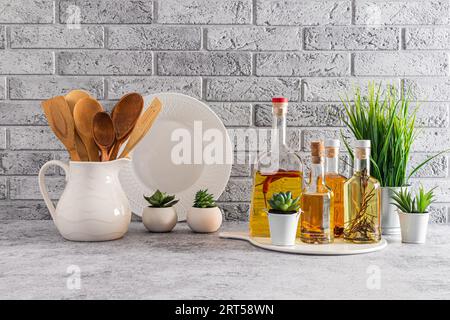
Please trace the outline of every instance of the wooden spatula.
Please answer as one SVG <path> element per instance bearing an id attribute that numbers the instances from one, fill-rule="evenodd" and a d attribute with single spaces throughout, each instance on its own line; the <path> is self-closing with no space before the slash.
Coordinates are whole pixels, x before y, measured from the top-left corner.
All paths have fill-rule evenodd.
<path id="1" fill-rule="evenodd" d="M 99 161 L 99 150 L 94 140 L 93 135 L 93 119 L 95 115 L 99 112 L 103 111 L 103 108 L 98 101 L 92 98 L 87 97 L 80 100 L 75 105 L 73 114 L 75 125 L 76 130 L 80 137 L 86 147 L 89 157 L 89 161 Z"/>
<path id="2" fill-rule="evenodd" d="M 116 135 L 116 141 L 110 153 L 110 159 L 113 160 L 116 158 L 121 146 L 126 140 L 130 135 L 139 118 L 142 111 L 144 105 L 144 101 L 141 95 L 137 93 L 131 93 L 122 97 L 118 103 L 113 108 L 111 117 L 113 122 Z"/>
<path id="3" fill-rule="evenodd" d="M 132 132 L 124 149 L 120 155 L 119 158 L 127 157 L 131 151 L 147 133 L 153 124 L 159 113 L 161 111 L 162 105 L 160 99 L 154 98 L 151 103 L 149 107 L 142 115 L 138 120 Z"/>
<path id="4" fill-rule="evenodd" d="M 55 134 L 60 140 L 66 148 L 68 150 L 71 160 L 76 161 L 80 161 L 80 158 L 77 152 L 75 142 L 75 131 L 73 118 L 68 105 L 64 97 L 62 96 L 58 96 L 42 102 L 41 105 L 48 120 L 49 125 Z"/>

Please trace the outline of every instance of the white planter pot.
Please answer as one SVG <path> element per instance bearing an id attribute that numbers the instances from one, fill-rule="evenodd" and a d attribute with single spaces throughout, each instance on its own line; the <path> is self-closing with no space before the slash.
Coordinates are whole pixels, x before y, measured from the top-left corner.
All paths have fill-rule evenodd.
<path id="1" fill-rule="evenodd" d="M 425 243 L 426 239 L 427 230 L 429 219 L 429 213 L 406 213 L 398 211 L 400 221 L 401 229 L 402 242 L 407 243 Z"/>
<path id="2" fill-rule="evenodd" d="M 142 214 L 142 219 L 143 223 L 148 230 L 152 232 L 170 232 L 175 226 L 177 222 L 177 213 L 173 207 L 160 208 L 150 207 L 145 207 Z"/>
<path id="3" fill-rule="evenodd" d="M 192 231 L 202 233 L 209 233 L 216 232 L 220 228 L 222 221 L 222 214 L 221 210 L 217 207 L 209 208 L 199 208 L 191 207 L 187 213 L 187 222 Z"/>
<path id="4" fill-rule="evenodd" d="M 394 191 L 398 192 L 403 188 L 399 187 L 381 187 L 381 229 L 383 235 L 396 235 L 400 234 L 400 224 L 399 217 L 397 213 L 397 207 L 391 203 L 393 202 L 392 196 L 394 195 Z M 409 189 L 409 187 L 407 186 L 402 189 Z"/>
<path id="5" fill-rule="evenodd" d="M 272 213 L 268 212 L 271 241 L 273 245 L 282 246 L 291 246 L 295 245 L 295 243 L 297 228 L 300 212 L 289 214 L 284 214 Z"/>

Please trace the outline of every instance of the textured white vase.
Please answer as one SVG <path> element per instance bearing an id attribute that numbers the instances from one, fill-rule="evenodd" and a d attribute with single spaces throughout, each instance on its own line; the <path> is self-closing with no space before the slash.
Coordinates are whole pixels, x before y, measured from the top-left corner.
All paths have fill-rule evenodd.
<path id="1" fill-rule="evenodd" d="M 65 239 L 75 241 L 103 241 L 121 238 L 127 232 L 131 217 L 131 212 L 127 198 L 120 184 L 118 177 L 119 170 L 131 160 L 123 158 L 107 162 L 80 162 L 70 161 L 69 164 L 56 160 L 50 161 L 43 165 L 39 173 L 39 187 L 45 202 L 59 232 Z M 45 172 L 50 165 L 60 166 L 65 172 L 67 184 L 55 208 L 48 194 L 45 184 Z"/>
<path id="2" fill-rule="evenodd" d="M 400 221 L 402 242 L 407 243 L 411 243 L 422 244 L 426 242 L 426 238 L 428 226 L 429 218 L 429 213 L 405 213 L 401 211 L 398 211 Z"/>
<path id="3" fill-rule="evenodd" d="M 161 208 L 151 207 L 145 207 L 142 213 L 142 221 L 144 225 L 149 231 L 154 232 L 170 232 L 175 226 L 178 220 L 176 210 L 172 207 Z"/>
<path id="4" fill-rule="evenodd" d="M 187 217 L 187 222 L 189 226 L 194 232 L 205 233 L 209 233 L 216 232 L 220 227 L 222 223 L 222 214 L 221 210 L 217 207 L 209 208 L 198 208 L 192 207 L 188 210 Z"/>
<path id="5" fill-rule="evenodd" d="M 282 246 L 291 246 L 295 245 L 298 221 L 300 216 L 300 212 L 290 214 L 286 214 L 272 213 L 268 212 L 269 225 L 271 241 L 273 245 Z"/>

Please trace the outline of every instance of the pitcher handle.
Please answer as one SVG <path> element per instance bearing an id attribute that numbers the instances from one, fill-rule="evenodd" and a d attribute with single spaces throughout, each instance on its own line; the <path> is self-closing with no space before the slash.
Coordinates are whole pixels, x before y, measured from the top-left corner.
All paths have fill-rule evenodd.
<path id="1" fill-rule="evenodd" d="M 41 167 L 41 168 L 39 172 L 39 187 L 45 203 L 53 219 L 55 220 L 56 214 L 56 210 L 54 205 L 48 194 L 48 193 L 45 182 L 45 174 L 47 170 L 51 165 L 55 165 L 60 167 L 64 170 L 66 178 L 65 178 L 67 182 L 69 175 L 69 168 L 68 164 L 58 160 L 52 160 L 47 162 Z"/>

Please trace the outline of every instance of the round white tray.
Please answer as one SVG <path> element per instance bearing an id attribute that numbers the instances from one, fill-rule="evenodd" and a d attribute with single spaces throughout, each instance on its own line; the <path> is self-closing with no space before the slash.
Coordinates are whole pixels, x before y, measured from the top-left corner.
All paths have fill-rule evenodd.
<path id="1" fill-rule="evenodd" d="M 371 244 L 354 244 L 345 242 L 341 239 L 335 239 L 334 243 L 330 244 L 307 244 L 297 240 L 297 241 L 295 246 L 276 246 L 271 244 L 270 238 L 256 237 L 251 237 L 245 232 L 223 232 L 218 235 L 222 238 L 244 240 L 249 242 L 253 245 L 268 250 L 294 254 L 317 255 L 351 255 L 368 253 L 383 250 L 387 245 L 387 241 L 384 239 L 377 243 Z"/>

